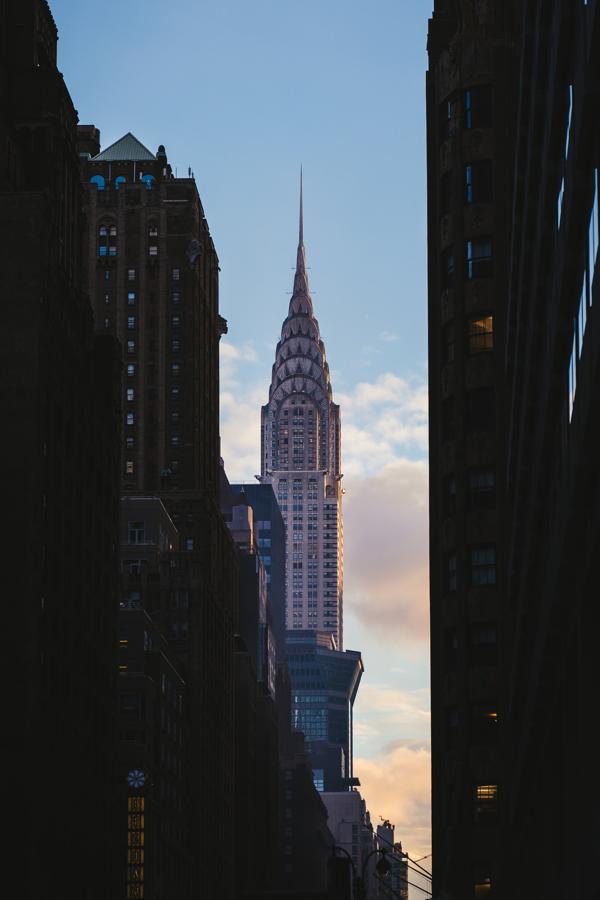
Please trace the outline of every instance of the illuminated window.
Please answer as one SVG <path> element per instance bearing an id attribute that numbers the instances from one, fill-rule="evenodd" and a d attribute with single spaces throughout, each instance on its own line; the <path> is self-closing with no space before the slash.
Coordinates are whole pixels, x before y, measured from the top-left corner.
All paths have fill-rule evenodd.
<path id="1" fill-rule="evenodd" d="M 132 378 L 135 374 L 135 364 L 127 364 L 127 376 Z"/>
<path id="2" fill-rule="evenodd" d="M 128 305 L 133 305 L 135 304 L 136 296 L 135 292 L 128 292 L 127 297 L 127 301 Z"/>
<path id="3" fill-rule="evenodd" d="M 172 271 L 172 280 L 175 281 L 179 281 L 180 279 L 180 269 L 175 267 Z"/>
<path id="4" fill-rule="evenodd" d="M 135 329 L 136 325 L 136 317 L 134 316 L 131 316 L 127 317 L 127 328 L 130 330 Z"/>
<path id="5" fill-rule="evenodd" d="M 475 354 L 492 350 L 494 346 L 494 320 L 492 315 L 474 317 L 468 320 L 468 350 L 470 354 Z"/>
<path id="6" fill-rule="evenodd" d="M 127 341 L 127 353 L 131 353 L 135 352 L 135 341 L 131 339 Z"/>
<path id="7" fill-rule="evenodd" d="M 134 413 L 129 411 L 126 415 L 126 424 L 129 425 L 133 425 L 134 423 Z"/>
<path id="8" fill-rule="evenodd" d="M 98 253 L 99 257 L 115 257 L 117 254 L 116 240 L 117 236 L 117 230 L 115 225 L 102 225 L 99 227 L 98 238 Z"/>
<path id="9" fill-rule="evenodd" d="M 132 461 L 126 461 L 126 474 L 133 474 L 134 472 L 134 462 Z"/>
<path id="10" fill-rule="evenodd" d="M 151 238 L 156 238 L 158 235 L 158 228 L 157 224 L 153 223 L 152 222 L 149 226 L 148 231 L 148 236 Z"/>
<path id="11" fill-rule="evenodd" d="M 132 388 L 127 388 L 126 393 L 126 397 L 128 402 L 129 401 L 130 402 L 134 400 L 134 389 Z"/>
<path id="12" fill-rule="evenodd" d="M 493 821 L 497 818 L 498 784 L 476 784 L 474 790 L 474 817 L 476 822 L 488 822 Z"/>
<path id="13" fill-rule="evenodd" d="M 136 277 L 136 269 L 128 269 L 128 281 L 135 281 Z"/>

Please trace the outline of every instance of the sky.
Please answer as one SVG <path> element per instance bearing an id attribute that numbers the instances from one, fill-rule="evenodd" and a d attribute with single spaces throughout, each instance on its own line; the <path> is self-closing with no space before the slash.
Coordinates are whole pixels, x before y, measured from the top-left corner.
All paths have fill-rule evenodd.
<path id="1" fill-rule="evenodd" d="M 355 768 L 375 824 L 384 816 L 396 824 L 396 836 L 414 858 L 429 854 L 429 730 L 427 600 L 427 478 L 425 84 L 427 23 L 433 0 L 219 0 L 218 4 L 197 0 L 103 0 L 50 0 L 59 31 L 59 63 L 82 122 L 99 127 L 103 148 L 130 130 L 153 151 L 164 143 L 172 167 L 180 174 L 194 172 L 220 262 L 220 308 L 230 327 L 222 343 L 222 452 L 230 479 L 251 481 L 258 470 L 260 407 L 266 401 L 274 352 L 291 291 L 297 239 L 300 165 L 304 173 L 304 233 L 312 296 L 330 364 L 335 400 L 341 404 L 344 484 L 345 572 L 345 645 L 362 651 L 366 671 L 355 707 Z"/>

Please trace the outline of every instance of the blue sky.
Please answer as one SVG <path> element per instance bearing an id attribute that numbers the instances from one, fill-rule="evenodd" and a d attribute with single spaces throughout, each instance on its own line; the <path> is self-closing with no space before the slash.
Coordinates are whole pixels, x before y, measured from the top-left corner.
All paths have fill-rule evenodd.
<path id="1" fill-rule="evenodd" d="M 222 0 L 211 4 L 198 0 L 103 0 L 50 0 L 59 30 L 59 62 L 82 121 L 101 129 L 103 147 L 130 130 L 154 152 L 161 142 L 180 175 L 192 166 L 221 263 L 221 311 L 230 324 L 223 355 L 223 453 L 231 478 L 251 479 L 258 466 L 259 407 L 266 399 L 275 346 L 291 290 L 297 235 L 299 168 L 304 168 L 305 240 L 313 300 L 327 349 L 336 399 L 341 403 L 346 480 L 346 645 L 364 651 L 366 672 L 356 710 L 358 771 L 372 815 L 396 818 L 398 836 L 415 856 L 427 853 L 425 762 L 427 750 L 426 521 L 426 264 L 425 107 L 426 31 L 433 0 L 303 0 Z M 421 784 L 420 793 L 409 800 L 396 783 L 406 776 Z M 233 426 L 243 423 L 242 438 Z"/>

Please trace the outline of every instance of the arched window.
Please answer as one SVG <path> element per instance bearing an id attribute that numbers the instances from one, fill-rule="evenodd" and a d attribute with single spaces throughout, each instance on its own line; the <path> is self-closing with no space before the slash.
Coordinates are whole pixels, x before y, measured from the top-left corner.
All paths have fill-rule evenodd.
<path id="1" fill-rule="evenodd" d="M 141 175 L 141 180 L 145 183 L 148 190 L 152 190 L 155 179 L 154 175 L 149 174 Z"/>
<path id="2" fill-rule="evenodd" d="M 116 257 L 117 253 L 117 229 L 115 225 L 109 223 L 100 225 L 98 235 L 98 253 L 99 257 Z"/>
<path id="3" fill-rule="evenodd" d="M 103 176 L 99 175 L 95 175 L 90 178 L 90 183 L 96 185 L 98 191 L 105 190 L 105 180 Z"/>
<path id="4" fill-rule="evenodd" d="M 120 185 L 126 183 L 127 179 L 123 176 L 117 176 L 115 179 L 115 190 L 119 190 Z"/>

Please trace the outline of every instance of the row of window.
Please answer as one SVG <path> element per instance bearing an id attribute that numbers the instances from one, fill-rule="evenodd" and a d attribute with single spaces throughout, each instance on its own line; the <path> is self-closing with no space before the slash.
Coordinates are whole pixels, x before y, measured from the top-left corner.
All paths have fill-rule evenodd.
<path id="1" fill-rule="evenodd" d="M 94 185 L 98 191 L 104 191 L 106 188 L 107 182 L 104 176 L 97 174 L 90 178 L 90 184 Z M 153 175 L 141 173 L 139 178 L 140 182 L 144 184 L 147 190 L 152 190 L 154 184 L 156 179 Z M 118 191 L 123 184 L 127 183 L 127 177 L 120 175 L 114 179 L 113 184 L 115 190 Z"/>

